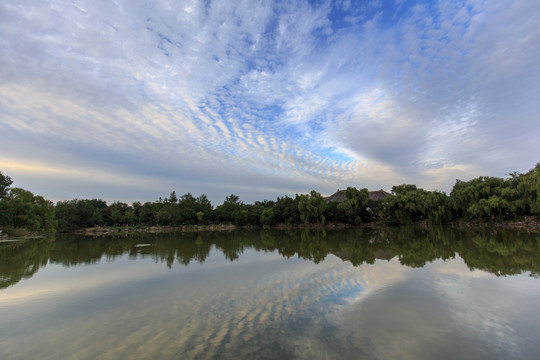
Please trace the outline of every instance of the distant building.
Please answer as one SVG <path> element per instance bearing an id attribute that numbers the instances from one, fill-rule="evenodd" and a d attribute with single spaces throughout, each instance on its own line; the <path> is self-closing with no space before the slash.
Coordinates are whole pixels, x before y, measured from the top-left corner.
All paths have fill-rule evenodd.
<path id="1" fill-rule="evenodd" d="M 376 201 L 382 201 L 387 197 L 392 195 L 382 189 L 374 191 L 369 191 L 369 200 Z M 345 194 L 346 190 L 337 190 L 337 192 L 325 198 L 326 202 L 336 202 L 340 203 L 345 201 L 346 200 L 346 196 Z"/>
<path id="2" fill-rule="evenodd" d="M 391 193 L 387 192 L 382 189 L 374 191 L 369 191 L 369 200 L 376 201 L 382 201 L 387 197 L 392 195 Z"/>

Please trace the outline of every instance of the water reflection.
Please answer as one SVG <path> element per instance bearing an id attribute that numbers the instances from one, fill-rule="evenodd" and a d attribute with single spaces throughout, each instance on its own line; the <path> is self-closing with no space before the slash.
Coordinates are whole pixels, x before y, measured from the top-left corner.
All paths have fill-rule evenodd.
<path id="1" fill-rule="evenodd" d="M 235 262 L 246 249 L 267 252 L 277 252 L 285 258 L 297 257 L 319 263 L 332 254 L 356 266 L 374 263 L 376 259 L 399 259 L 400 264 L 412 267 L 421 267 L 438 259 L 447 260 L 460 256 L 471 270 L 480 269 L 501 276 L 519 274 L 525 272 L 537 278 L 540 270 L 540 234 L 521 231 L 514 229 L 480 230 L 472 231 L 433 227 L 428 229 L 416 227 L 377 229 L 354 229 L 335 231 L 314 230 L 294 231 L 246 231 L 168 234 L 111 238 L 107 237 L 95 238 L 68 236 L 59 236 L 55 239 L 35 239 L 0 244 L 0 288 L 5 288 L 33 275 L 42 267 L 49 263 L 67 266 L 96 263 L 103 259 L 108 261 L 127 253 L 133 259 L 148 257 L 165 264 L 169 269 L 175 264 L 187 265 L 193 262 L 204 263 L 213 248 L 222 252 L 226 259 Z"/>
<path id="2" fill-rule="evenodd" d="M 535 338 L 540 330 L 536 320 L 540 315 L 537 299 L 540 295 L 538 280 L 529 276 L 501 276 L 522 273 L 538 276 L 539 235 L 510 230 L 494 232 L 467 232 L 441 228 L 401 228 L 397 229 L 353 229 L 345 231 L 253 232 L 164 234 L 157 236 L 88 239 L 63 237 L 0 244 L 2 287 L 0 298 L 0 358 L 81 359 L 157 358 L 164 359 L 372 359 L 537 358 L 540 350 Z"/>

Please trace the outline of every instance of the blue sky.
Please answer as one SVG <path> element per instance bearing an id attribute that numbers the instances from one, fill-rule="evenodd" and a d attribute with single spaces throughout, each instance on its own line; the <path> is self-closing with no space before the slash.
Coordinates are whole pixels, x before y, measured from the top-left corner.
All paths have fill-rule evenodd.
<path id="1" fill-rule="evenodd" d="M 327 195 L 349 186 L 390 189 L 394 185 L 411 182 L 428 190 L 450 191 L 456 179 L 467 180 L 481 175 L 502 176 L 513 171 L 526 172 L 540 161 L 540 26 L 540 1 L 340 1 L 154 1 L 122 0 L 22 1 L 3 0 L 0 9 L 0 171 L 12 177 L 14 183 L 54 201 L 78 198 L 100 198 L 110 201 L 153 201 L 175 190 L 179 194 L 207 195 L 216 206 L 231 192 L 248 202 L 315 190 Z"/>

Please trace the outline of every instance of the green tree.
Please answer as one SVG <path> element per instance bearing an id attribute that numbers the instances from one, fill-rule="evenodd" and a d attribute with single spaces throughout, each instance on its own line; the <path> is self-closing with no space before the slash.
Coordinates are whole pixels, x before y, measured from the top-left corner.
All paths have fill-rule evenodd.
<path id="1" fill-rule="evenodd" d="M 282 197 L 278 197 L 276 203 L 274 207 L 274 218 L 276 223 L 295 224 L 300 223 L 300 214 L 298 206 L 299 198 L 297 194 L 295 199 L 287 196 Z"/>
<path id="2" fill-rule="evenodd" d="M 259 226 L 264 225 L 261 220 L 262 214 L 266 209 L 270 209 L 274 207 L 275 203 L 270 200 L 265 200 L 261 201 L 257 201 L 251 205 L 246 205 L 247 215 L 247 224 L 255 226 Z"/>
<path id="3" fill-rule="evenodd" d="M 415 185 L 404 184 L 397 186 L 393 186 L 392 193 L 395 195 L 387 197 L 384 201 L 384 207 L 385 217 L 390 223 L 405 224 L 411 224 L 415 222 L 420 221 L 424 218 L 425 211 L 424 209 L 425 203 L 423 197 L 423 190 L 420 191 Z"/>
<path id="4" fill-rule="evenodd" d="M 438 191 L 430 192 L 409 184 L 394 186 L 392 189 L 393 196 L 388 197 L 384 200 L 383 209 L 388 222 L 398 224 L 411 224 L 416 222 L 425 221 L 434 224 L 445 224 L 452 220 L 452 211 L 450 200 L 446 194 Z"/>
<path id="5" fill-rule="evenodd" d="M 3 175 L 1 171 L 0 173 L 0 199 L 5 198 L 8 194 L 9 189 L 13 182 L 11 178 L 7 175 Z"/>
<path id="6" fill-rule="evenodd" d="M 58 201 L 55 207 L 55 218 L 58 223 L 58 231 L 69 231 L 86 227 L 92 227 L 96 225 L 100 226 L 105 225 L 105 214 L 107 210 L 107 205 L 105 201 L 97 199 L 87 200 L 74 199 L 67 201 Z"/>
<path id="7" fill-rule="evenodd" d="M 157 221 L 155 216 L 156 210 L 160 203 L 145 202 L 140 208 L 138 211 L 138 222 L 143 225 L 149 226 L 153 225 L 157 225 Z"/>
<path id="8" fill-rule="evenodd" d="M 524 215 L 533 215 L 540 216 L 540 163 L 538 163 L 535 168 L 526 173 L 519 176 L 516 186 L 517 192 L 518 193 L 517 198 L 520 202 L 518 206 Z"/>
<path id="9" fill-rule="evenodd" d="M 266 225 L 273 225 L 275 224 L 275 220 L 274 209 L 272 208 L 267 208 L 263 210 L 261 214 L 260 219 L 261 224 Z"/>
<path id="10" fill-rule="evenodd" d="M 54 207 L 52 203 L 46 200 L 41 196 L 36 196 L 29 191 L 19 188 L 11 188 L 8 195 L 0 204 L 2 215 L 2 226 L 25 229 L 32 232 L 54 232 L 56 228 L 56 224 L 54 212 Z"/>
<path id="11" fill-rule="evenodd" d="M 500 219 L 511 217 L 517 214 L 526 212 L 526 206 L 523 200 L 523 196 L 518 190 L 520 176 L 516 173 L 509 179 L 482 176 L 466 182 L 457 180 L 450 195 L 452 199 L 454 209 L 459 217 L 466 219 L 478 218 L 493 219 L 497 218 Z"/>
<path id="12" fill-rule="evenodd" d="M 431 192 L 425 192 L 424 195 L 425 206 L 424 208 L 425 216 L 428 222 L 432 224 L 438 224 L 438 225 L 450 223 L 453 219 L 451 202 L 449 197 L 445 193 L 437 191 Z"/>
<path id="13" fill-rule="evenodd" d="M 364 188 L 359 190 L 354 187 L 348 187 L 345 192 L 346 200 L 343 202 L 337 205 L 338 210 L 340 210 L 343 217 L 343 221 L 350 223 L 354 223 L 358 224 L 369 219 L 370 216 L 366 208 L 369 200 L 369 191 Z"/>
<path id="14" fill-rule="evenodd" d="M 188 194 L 182 195 L 178 203 L 179 213 L 179 220 L 183 223 L 190 224 L 194 224 L 198 222 L 197 213 L 198 209 L 197 198 L 193 197 L 191 193 L 186 193 Z"/>
<path id="15" fill-rule="evenodd" d="M 210 201 L 205 194 L 201 194 L 196 200 L 196 206 L 197 214 L 202 213 L 202 216 L 197 215 L 197 218 L 199 222 L 200 223 L 204 221 L 208 222 L 213 220 L 213 207 Z"/>
<path id="16" fill-rule="evenodd" d="M 167 201 L 165 202 L 168 202 L 172 204 L 176 204 L 178 200 L 174 190 L 170 194 L 169 198 L 165 200 Z"/>
<path id="17" fill-rule="evenodd" d="M 299 196 L 298 207 L 300 215 L 300 220 L 305 224 L 312 222 L 324 225 L 326 220 L 324 214 L 327 204 L 326 200 L 322 196 L 322 195 L 314 190 L 313 190 L 308 194 L 304 194 Z"/>
<path id="18" fill-rule="evenodd" d="M 127 203 L 116 201 L 108 207 L 108 211 L 110 219 L 110 225 L 120 225 L 127 224 L 135 222 L 135 215 L 131 207 Z"/>
<path id="19" fill-rule="evenodd" d="M 217 217 L 220 222 L 229 222 L 233 224 L 240 225 L 245 225 L 247 218 L 247 211 L 243 202 L 240 201 L 237 195 L 232 194 L 227 196 L 223 204 L 216 208 Z"/>

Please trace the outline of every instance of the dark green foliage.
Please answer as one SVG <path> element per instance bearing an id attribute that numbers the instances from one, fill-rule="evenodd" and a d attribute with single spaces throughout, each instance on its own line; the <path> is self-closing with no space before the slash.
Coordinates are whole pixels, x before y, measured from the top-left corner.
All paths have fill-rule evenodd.
<path id="1" fill-rule="evenodd" d="M 274 208 L 274 219 L 276 223 L 282 223 L 290 225 L 300 223 L 300 213 L 298 207 L 299 197 L 297 194 L 295 200 L 287 196 L 282 197 L 278 197 L 276 204 Z"/>
<path id="2" fill-rule="evenodd" d="M 178 212 L 177 210 L 178 221 L 183 224 L 187 224 L 192 225 L 198 223 L 197 213 L 198 209 L 197 198 L 193 197 L 191 193 L 186 194 L 181 196 L 180 200 L 178 203 Z"/>
<path id="3" fill-rule="evenodd" d="M 9 176 L 0 173 L 0 233 L 4 232 L 8 234 L 13 233 L 17 229 L 38 233 L 50 233 L 55 231 L 56 227 L 56 222 L 54 218 L 55 208 L 53 204 L 39 195 L 35 195 L 31 192 L 21 188 L 9 188 L 13 182 Z"/>
<path id="4" fill-rule="evenodd" d="M 450 200 L 446 194 L 438 191 L 430 192 L 409 184 L 397 186 L 393 186 L 392 192 L 395 194 L 385 199 L 384 204 L 384 211 L 385 217 L 390 223 L 401 224 L 411 224 L 416 222 L 425 221 L 432 224 L 442 224 L 449 223 L 452 219 Z"/>
<path id="5" fill-rule="evenodd" d="M 359 224 L 370 220 L 371 216 L 367 209 L 369 198 L 369 191 L 365 188 L 358 190 L 354 187 L 348 187 L 345 192 L 346 200 L 338 205 L 337 208 L 342 221 L 353 224 Z"/>
<path id="6" fill-rule="evenodd" d="M 137 220 L 133 208 L 127 204 L 119 201 L 116 201 L 107 208 L 106 215 L 106 221 L 107 225 L 117 225 L 115 226 L 135 224 Z"/>
<path id="7" fill-rule="evenodd" d="M 343 221 L 346 217 L 344 209 L 339 207 L 340 203 L 335 201 L 330 201 L 332 202 L 328 202 L 326 209 L 326 220 L 330 222 L 339 222 Z"/>
<path id="8" fill-rule="evenodd" d="M 225 223 L 229 223 L 237 225 L 245 225 L 247 222 L 247 218 L 248 212 L 243 203 L 239 199 L 237 195 L 232 194 L 227 196 L 224 202 L 216 208 L 216 216 L 219 222 Z"/>
<path id="9" fill-rule="evenodd" d="M 56 222 L 54 218 L 55 210 L 54 205 L 40 196 L 35 195 L 29 191 L 19 188 L 12 188 L 4 199 L 0 203 L 0 226 L 5 227 L 9 231 L 10 228 L 18 228 L 25 229 L 32 232 L 54 232 L 56 227 Z"/>
<path id="10" fill-rule="evenodd" d="M 515 196 L 516 200 L 514 200 L 515 206 L 520 211 L 525 214 L 540 216 L 540 163 L 538 163 L 535 168 L 525 174 L 519 175 L 517 183 L 515 186 L 517 193 Z"/>
<path id="11" fill-rule="evenodd" d="M 319 193 L 313 190 L 308 194 L 300 195 L 298 202 L 298 207 L 300 214 L 300 219 L 304 224 L 308 224 L 313 222 L 319 224 L 324 224 L 326 220 L 325 215 L 325 211 L 327 204 L 326 200 Z"/>
<path id="12" fill-rule="evenodd" d="M 343 222 L 351 224 L 359 224 L 374 221 L 378 216 L 378 210 L 377 205 L 379 202 L 369 200 L 369 191 L 364 188 L 359 190 L 354 187 L 348 187 L 345 193 L 346 200 L 340 203 L 335 201 L 331 201 L 327 204 L 326 211 L 326 219 L 329 221 Z"/>
<path id="13" fill-rule="evenodd" d="M 55 209 L 55 217 L 57 221 L 59 231 L 71 231 L 79 228 L 90 227 L 97 225 L 102 226 L 106 224 L 107 210 L 107 205 L 105 201 L 96 199 L 88 200 L 81 200 L 75 199 L 73 200 L 57 202 Z"/>
<path id="14" fill-rule="evenodd" d="M 428 223 L 433 224 L 447 224 L 452 221 L 452 213 L 451 200 L 445 193 L 437 191 L 431 192 L 426 192 L 424 196 L 425 206 L 425 214 L 427 218 Z"/>
<path id="15" fill-rule="evenodd" d="M 58 202 L 56 216 L 59 231 L 71 231 L 81 228 L 99 226 L 116 226 L 137 225 L 150 226 L 157 225 L 172 226 L 188 224 L 209 223 L 213 218 L 213 208 L 209 200 L 204 194 L 197 198 L 188 193 L 178 198 L 173 190 L 168 198 L 154 202 L 147 202 L 143 204 L 135 202 L 130 206 L 125 203 L 117 201 L 108 206 L 103 200 L 75 200 Z"/>
<path id="16" fill-rule="evenodd" d="M 196 214 L 198 222 L 208 222 L 206 223 L 213 221 L 214 217 L 213 211 L 213 207 L 210 202 L 206 195 L 203 194 L 197 198 L 196 201 Z"/>
<path id="17" fill-rule="evenodd" d="M 477 218 L 494 215 L 495 211 L 499 213 L 496 215 L 503 215 L 507 211 L 508 203 L 500 197 L 501 191 L 505 186 L 505 182 L 502 178 L 488 177 L 478 177 L 478 178 L 465 182 L 457 180 L 451 193 L 453 201 L 454 209 L 457 213 L 458 217 L 462 217 L 466 219 Z"/>
<path id="18" fill-rule="evenodd" d="M 424 205 L 422 197 L 424 191 L 417 189 L 415 185 L 401 185 L 392 187 L 392 192 L 394 195 L 385 199 L 385 205 L 384 209 L 385 213 L 385 217 L 390 223 L 401 224 L 411 224 L 415 222 L 423 220 L 424 210 Z"/>
<path id="19" fill-rule="evenodd" d="M 190 193 L 178 197 L 173 190 L 167 198 L 152 202 L 127 204 L 117 201 L 108 206 L 105 201 L 96 199 L 60 201 L 54 206 L 41 197 L 19 188 L 10 189 L 12 179 L 0 172 L 0 225 L 6 229 L 21 228 L 33 231 L 50 231 L 57 226 L 59 231 L 71 231 L 81 228 L 98 226 L 155 225 L 171 226 L 218 223 L 229 223 L 237 225 L 266 226 L 278 224 L 324 224 L 328 221 L 358 224 L 380 219 L 396 224 L 409 224 L 420 222 L 435 224 L 446 224 L 457 219 L 492 221 L 524 216 L 540 216 L 540 163 L 535 168 L 524 174 L 512 172 L 507 179 L 492 177 L 480 177 L 466 182 L 457 180 L 450 196 L 438 191 L 426 191 L 410 183 L 392 187 L 393 195 L 382 201 L 370 201 L 368 190 L 348 187 L 345 193 L 345 202 L 328 202 L 316 191 L 292 197 L 278 197 L 276 201 L 257 201 L 253 204 L 245 204 L 234 194 L 227 197 L 223 203 L 215 209 L 204 194 L 196 198 Z"/>
<path id="20" fill-rule="evenodd" d="M 13 182 L 11 178 L 9 176 L 1 174 L 3 173 L 1 171 L 0 174 L 0 200 L 3 198 L 7 197 L 9 188 Z"/>
<path id="21" fill-rule="evenodd" d="M 262 201 L 257 201 L 251 205 L 245 205 L 247 212 L 247 217 L 246 221 L 248 225 L 256 226 L 269 225 L 262 222 L 263 212 L 266 210 L 271 210 L 273 215 L 273 208 L 275 204 L 273 201 L 266 200 Z M 269 221 L 268 214 L 270 213 L 266 212 L 266 216 L 265 221 Z"/>
<path id="22" fill-rule="evenodd" d="M 262 225 L 274 225 L 276 222 L 275 217 L 274 208 L 266 208 L 261 212 L 260 221 Z"/>
<path id="23" fill-rule="evenodd" d="M 176 204 L 178 200 L 176 195 L 175 192 L 176 191 L 172 191 L 168 199 L 165 200 L 165 202 L 172 204 Z"/>
<path id="24" fill-rule="evenodd" d="M 485 219 L 489 220 L 500 219 L 506 219 L 524 215 L 539 215 L 540 205 L 538 198 L 540 191 L 540 168 L 538 165 L 526 174 L 511 173 L 509 178 L 505 179 L 493 177 L 481 177 L 465 182 L 457 180 L 451 194 L 453 202 L 453 207 L 457 216 L 466 219 Z"/>
<path id="25" fill-rule="evenodd" d="M 135 212 L 138 217 L 138 223 L 142 225 L 148 226 L 153 225 L 157 223 L 156 216 L 155 218 L 157 203 L 146 202 L 140 206 L 134 205 Z"/>

